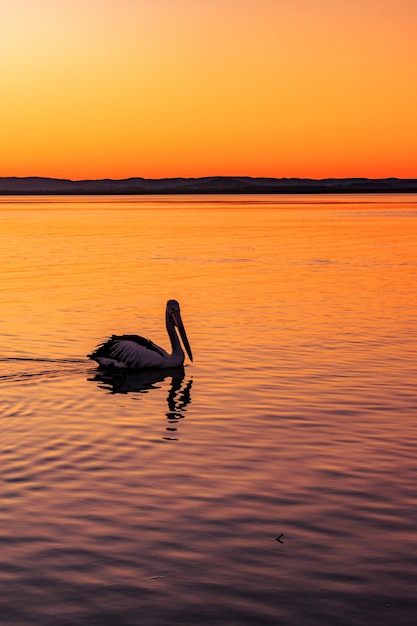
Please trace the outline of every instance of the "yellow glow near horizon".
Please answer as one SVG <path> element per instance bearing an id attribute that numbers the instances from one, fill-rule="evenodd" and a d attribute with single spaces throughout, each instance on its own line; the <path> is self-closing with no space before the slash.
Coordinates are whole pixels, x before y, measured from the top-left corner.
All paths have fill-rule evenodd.
<path id="1" fill-rule="evenodd" d="M 2 86 L 0 176 L 55 176 L 73 178 L 104 178 L 227 175 L 325 177 L 330 176 L 417 177 L 417 89 L 415 81 L 417 4 L 412 0 L 348 0 L 332 3 L 322 0 L 215 0 L 205 3 L 188 0 L 118 0 L 76 0 L 58 2 L 50 0 L 7 0 L 0 6 L 0 71 Z"/>

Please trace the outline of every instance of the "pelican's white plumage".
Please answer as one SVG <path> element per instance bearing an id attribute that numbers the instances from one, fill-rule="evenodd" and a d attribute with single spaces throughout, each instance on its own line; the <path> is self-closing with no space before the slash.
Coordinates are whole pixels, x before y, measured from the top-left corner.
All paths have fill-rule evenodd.
<path id="1" fill-rule="evenodd" d="M 134 369 L 153 368 L 157 369 L 177 367 L 182 365 L 184 361 L 184 352 L 175 328 L 177 328 L 188 356 L 192 362 L 192 353 L 181 317 L 179 302 L 175 300 L 168 300 L 166 307 L 166 327 L 171 343 L 172 350 L 171 355 L 148 339 L 135 335 L 114 335 L 90 354 L 89 357 L 105 367 L 129 368 Z"/>

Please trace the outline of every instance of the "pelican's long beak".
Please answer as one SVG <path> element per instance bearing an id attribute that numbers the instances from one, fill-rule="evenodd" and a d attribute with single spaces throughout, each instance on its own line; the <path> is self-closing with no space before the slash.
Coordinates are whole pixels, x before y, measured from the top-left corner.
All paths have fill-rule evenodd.
<path id="1" fill-rule="evenodd" d="M 192 353 L 186 333 L 181 317 L 179 312 L 173 312 L 171 314 L 175 324 L 178 329 L 184 346 L 189 357 L 192 362 L 193 360 Z"/>

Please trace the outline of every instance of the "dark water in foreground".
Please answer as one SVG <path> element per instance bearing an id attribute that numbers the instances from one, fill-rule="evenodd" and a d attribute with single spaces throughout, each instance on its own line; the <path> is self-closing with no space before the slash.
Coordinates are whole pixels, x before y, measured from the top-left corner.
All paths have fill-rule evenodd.
<path id="1" fill-rule="evenodd" d="M 416 357 L 417 196 L 236 197 L 172 198 L 0 198 L 0 419 L 2 484 L 0 498 L 0 613 L 2 624 L 45 626 L 213 624 L 220 625 L 411 625 L 416 622 L 417 416 Z M 137 332 L 168 348 L 164 324 L 165 300 L 178 298 L 196 362 L 162 375 L 103 377 L 84 356 L 110 333 Z"/>

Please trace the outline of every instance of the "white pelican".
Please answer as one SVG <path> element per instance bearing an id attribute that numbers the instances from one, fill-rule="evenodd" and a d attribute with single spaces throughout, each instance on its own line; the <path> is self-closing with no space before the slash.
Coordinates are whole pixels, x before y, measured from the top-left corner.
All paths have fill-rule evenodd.
<path id="1" fill-rule="evenodd" d="M 105 342 L 97 347 L 88 357 L 105 367 L 128 368 L 134 369 L 153 368 L 157 369 L 178 367 L 184 363 L 184 353 L 176 329 L 178 330 L 187 353 L 191 361 L 193 360 L 191 349 L 187 337 L 181 317 L 179 303 L 175 300 L 168 300 L 166 307 L 166 328 L 171 342 L 172 350 L 171 355 L 150 340 L 136 335 L 114 335 Z"/>

